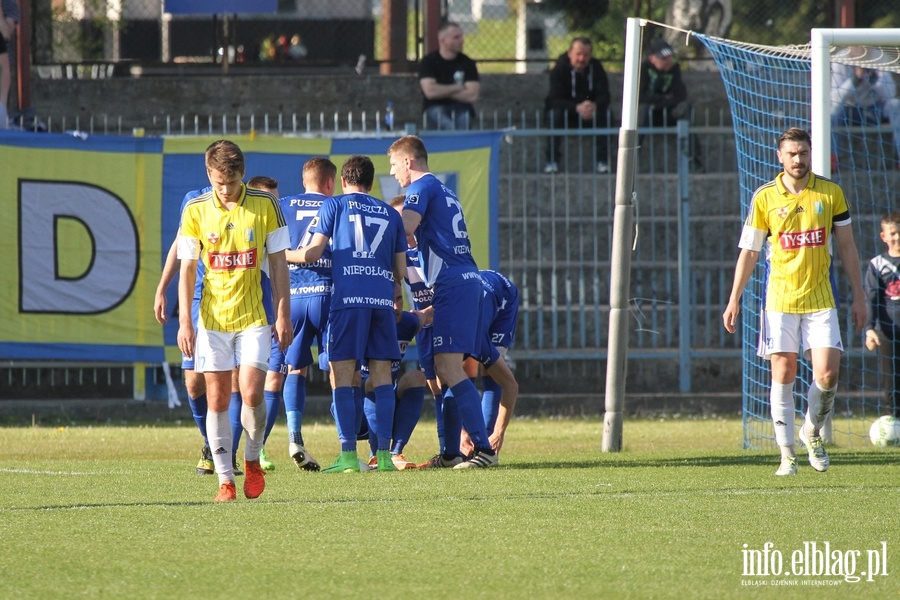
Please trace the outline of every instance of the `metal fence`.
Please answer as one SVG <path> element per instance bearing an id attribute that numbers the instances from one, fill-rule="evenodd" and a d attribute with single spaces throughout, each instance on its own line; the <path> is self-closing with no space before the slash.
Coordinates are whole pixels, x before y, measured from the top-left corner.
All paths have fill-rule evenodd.
<path id="1" fill-rule="evenodd" d="M 544 173 L 549 130 L 517 127 L 511 115 L 503 126 L 504 138 L 500 152 L 499 199 L 499 268 L 519 286 L 521 303 L 518 336 L 510 353 L 519 377 L 530 382 L 531 392 L 550 391 L 565 379 L 567 389 L 586 393 L 598 389 L 601 367 L 606 356 L 609 306 L 609 279 L 615 187 L 616 129 L 589 129 L 562 131 L 564 141 L 559 174 Z M 691 373 L 731 361 L 739 365 L 740 335 L 728 336 L 721 327 L 721 312 L 730 290 L 741 217 L 732 129 L 727 123 L 707 121 L 691 126 L 642 129 L 635 193 L 637 211 L 631 295 L 632 314 L 629 351 L 637 378 L 628 385 L 641 391 L 691 391 Z M 0 370 L 0 398 L 9 398 L 10 391 L 43 385 L 50 396 L 64 386 L 69 394 L 83 384 L 87 390 L 105 377 L 112 387 L 130 394 L 133 365 L 117 365 L 123 374 L 110 373 L 112 366 L 29 363 L 4 365 Z M 300 134 L 316 136 L 358 136 L 360 130 L 317 130 L 324 117 L 297 118 L 272 118 L 270 133 L 293 133 L 297 123 L 310 127 Z M 593 136 L 605 135 L 610 146 L 611 174 L 597 174 Z M 686 158 L 690 136 L 698 136 L 704 168 L 701 173 Z M 240 128 L 235 122 L 214 121 L 212 133 L 226 134 Z M 162 370 L 151 369 L 148 384 L 160 384 Z M 715 381 L 703 380 L 703 391 L 715 391 Z M 482 123 L 498 119 L 481 117 Z M 723 389 L 734 388 L 733 379 Z"/>

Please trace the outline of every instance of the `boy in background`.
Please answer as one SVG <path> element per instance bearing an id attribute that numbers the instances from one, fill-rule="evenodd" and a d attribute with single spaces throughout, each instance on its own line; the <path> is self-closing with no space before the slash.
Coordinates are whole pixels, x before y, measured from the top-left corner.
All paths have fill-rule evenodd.
<path id="1" fill-rule="evenodd" d="M 869 261 L 864 278 L 864 286 L 867 303 L 867 320 L 865 330 L 865 345 L 871 351 L 878 351 L 879 359 L 880 385 L 884 393 L 886 405 L 893 411 L 892 415 L 900 417 L 900 403 L 897 396 L 900 385 L 900 316 L 900 212 L 893 211 L 884 215 L 881 221 L 880 237 L 887 247 L 887 251 L 877 255 Z"/>

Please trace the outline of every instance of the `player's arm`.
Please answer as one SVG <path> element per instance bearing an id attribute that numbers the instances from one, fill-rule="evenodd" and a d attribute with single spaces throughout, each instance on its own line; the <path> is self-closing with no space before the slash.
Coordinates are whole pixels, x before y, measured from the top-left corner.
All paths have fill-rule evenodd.
<path id="1" fill-rule="evenodd" d="M 177 338 L 178 345 L 183 354 L 189 358 L 193 358 L 196 333 L 193 328 L 191 309 L 197 273 L 198 258 L 181 258 L 180 276 L 178 289 L 179 307 L 179 328 Z M 179 256 L 183 256 L 179 249 Z"/>
<path id="2" fill-rule="evenodd" d="M 273 333 L 281 351 L 286 351 L 293 338 L 293 329 L 290 314 L 290 291 L 289 274 L 284 250 L 268 254 L 270 283 L 272 287 L 273 301 L 276 317 L 276 321 Z"/>
<path id="3" fill-rule="evenodd" d="M 740 300 L 743 292 L 755 268 L 759 252 L 744 248 L 741 251 L 737 261 L 732 289 L 728 304 L 723 315 L 724 328 L 730 333 L 734 333 L 735 329 L 735 324 L 740 311 Z"/>
<path id="4" fill-rule="evenodd" d="M 406 251 L 395 253 L 395 257 L 393 267 L 393 276 L 395 282 L 400 283 L 403 281 L 407 271 L 406 258 Z"/>
<path id="5" fill-rule="evenodd" d="M 168 319 L 167 312 L 167 306 L 166 291 L 174 279 L 180 268 L 180 262 L 177 257 L 177 247 L 178 235 L 176 234 L 168 253 L 166 259 L 156 291 L 154 299 L 154 314 L 157 321 L 161 324 L 165 324 Z"/>
<path id="6" fill-rule="evenodd" d="M 402 217 L 404 229 L 407 236 L 412 236 L 418 228 L 420 223 L 421 223 L 422 217 L 418 212 L 410 209 L 404 209 L 402 213 Z"/>
<path id="7" fill-rule="evenodd" d="M 502 393 L 494 430 L 489 439 L 491 446 L 495 451 L 499 451 L 502 446 L 505 433 L 513 414 L 518 394 L 518 384 L 505 359 L 501 355 L 498 360 L 485 369 L 485 374 L 494 379 L 501 387 Z"/>
<path id="8" fill-rule="evenodd" d="M 862 330 L 866 323 L 866 308 L 865 295 L 862 284 L 860 260 L 851 227 L 849 223 L 845 225 L 835 225 L 834 234 L 838 247 L 838 251 L 845 273 L 850 281 L 852 293 L 851 316 L 852 321 L 858 331 Z"/>
<path id="9" fill-rule="evenodd" d="M 296 250 L 289 250 L 285 251 L 286 260 L 293 263 L 312 263 L 318 260 L 322 255 L 330 238 L 321 233 L 314 233 L 309 245 L 303 247 Z"/>

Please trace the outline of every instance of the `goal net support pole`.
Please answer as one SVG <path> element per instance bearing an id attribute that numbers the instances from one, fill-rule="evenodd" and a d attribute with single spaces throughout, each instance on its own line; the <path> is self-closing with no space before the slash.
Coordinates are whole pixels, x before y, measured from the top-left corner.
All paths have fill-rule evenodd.
<path id="1" fill-rule="evenodd" d="M 634 221 L 634 184 L 638 138 L 637 129 L 638 96 L 641 50 L 641 28 L 645 21 L 630 17 L 627 21 L 623 92 L 622 118 L 618 147 L 613 235 L 611 253 L 610 308 L 602 452 L 619 452 L 622 447 L 622 438 L 625 386 L 627 366 L 627 351 L 629 315 L 628 306 Z"/>

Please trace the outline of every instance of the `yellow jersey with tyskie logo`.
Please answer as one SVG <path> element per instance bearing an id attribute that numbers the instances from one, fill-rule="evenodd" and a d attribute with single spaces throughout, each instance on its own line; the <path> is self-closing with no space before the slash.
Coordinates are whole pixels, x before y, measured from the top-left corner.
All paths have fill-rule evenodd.
<path id="1" fill-rule="evenodd" d="M 199 309 L 199 323 L 207 330 L 226 332 L 242 331 L 248 328 L 271 324 L 273 311 L 270 284 L 268 278 L 268 254 L 284 250 L 290 246 L 289 234 L 277 201 L 272 194 L 243 186 L 236 208 L 226 210 L 213 190 L 195 198 L 185 206 L 182 216 L 178 257 L 198 259 L 203 263 L 204 277 Z"/>
<path id="2" fill-rule="evenodd" d="M 811 173 L 806 188 L 798 195 L 794 195 L 784 187 L 781 173 L 772 181 L 760 187 L 754 194 L 739 245 L 743 249 L 761 251 L 765 244 L 767 266 L 765 310 L 786 313 L 808 313 L 836 307 L 833 286 L 831 240 L 834 226 L 848 226 L 851 222 L 848 204 L 842 190 L 836 183 Z"/>

